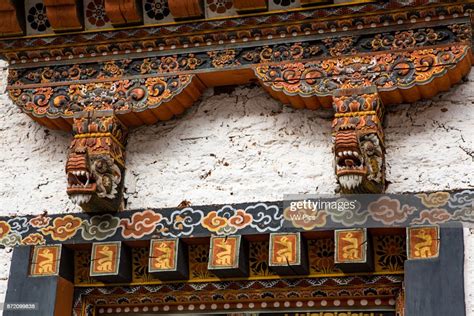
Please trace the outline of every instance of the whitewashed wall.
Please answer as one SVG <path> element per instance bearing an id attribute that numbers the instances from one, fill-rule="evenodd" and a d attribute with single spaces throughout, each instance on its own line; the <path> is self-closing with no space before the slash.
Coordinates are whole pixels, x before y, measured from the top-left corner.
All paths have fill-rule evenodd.
<path id="1" fill-rule="evenodd" d="M 333 193 L 336 186 L 332 166 L 330 121 L 311 111 L 297 111 L 281 105 L 258 87 L 239 87 L 231 94 L 216 94 L 209 89 L 200 101 L 180 119 L 136 129 L 131 132 L 127 149 L 126 195 L 128 208 L 177 206 L 184 199 L 195 205 L 217 203 L 245 202 L 282 199 L 284 193 Z M 432 100 L 409 105 L 401 105 L 389 110 L 386 131 L 388 191 L 393 192 L 405 192 L 439 190 L 474 187 L 474 131 L 472 125 L 474 118 L 474 74 L 471 80 Z M 0 92 L 0 215 L 75 212 L 79 210 L 69 202 L 65 192 L 66 180 L 64 173 L 66 151 L 71 135 L 56 131 L 49 131 L 35 123 L 15 107 L 4 92 L 6 72 L 0 74 L 3 79 Z M 11 250 L 0 250 L 0 302 L 6 288 Z M 474 260 L 466 261 L 467 306 L 474 316 L 474 286 L 467 280 L 474 279 Z M 465 232 L 470 250 L 467 256 L 474 256 L 474 236 Z"/>

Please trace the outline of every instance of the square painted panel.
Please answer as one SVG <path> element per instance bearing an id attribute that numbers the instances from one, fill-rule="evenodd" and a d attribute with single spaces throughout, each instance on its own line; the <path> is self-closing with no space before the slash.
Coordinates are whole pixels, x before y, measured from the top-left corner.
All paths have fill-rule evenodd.
<path id="1" fill-rule="evenodd" d="M 241 236 L 234 236 L 220 237 L 212 236 L 210 246 L 210 254 L 209 258 L 208 269 L 227 269 L 238 268 L 239 262 L 239 255 Z"/>
<path id="2" fill-rule="evenodd" d="M 301 6 L 300 0 L 267 0 L 269 1 L 268 3 L 269 11 L 278 10 L 283 10 L 302 7 Z"/>
<path id="3" fill-rule="evenodd" d="M 300 239 L 300 234 L 298 233 L 293 234 L 289 233 L 271 233 L 270 236 L 270 247 L 269 266 L 276 266 L 300 265 L 301 260 L 300 256 L 301 252 Z"/>
<path id="4" fill-rule="evenodd" d="M 95 277 L 98 276 L 117 275 L 119 271 L 120 256 L 121 248 L 121 242 L 104 242 L 102 243 L 93 243 L 91 261 L 90 271 L 90 275 Z"/>
<path id="5" fill-rule="evenodd" d="M 26 30 L 28 35 L 39 34 L 46 34 L 53 33 L 52 28 L 46 14 L 46 8 L 42 0 L 26 0 L 25 3 Z"/>
<path id="6" fill-rule="evenodd" d="M 85 29 L 89 30 L 93 29 L 112 28 L 111 20 L 107 15 L 105 9 L 105 5 L 104 0 L 84 0 L 84 19 Z"/>
<path id="7" fill-rule="evenodd" d="M 418 259 L 424 259 L 437 258 L 439 255 L 439 241 L 440 243 L 439 226 L 419 226 L 417 227 L 407 227 L 407 256 L 409 260 Z"/>
<path id="8" fill-rule="evenodd" d="M 149 272 L 151 273 L 156 272 L 173 271 L 177 270 L 178 239 L 163 239 L 161 240 L 151 240 L 150 244 L 149 265 Z"/>
<path id="9" fill-rule="evenodd" d="M 59 270 L 61 255 L 61 245 L 36 246 L 34 247 L 32 260 L 30 268 L 30 275 L 35 277 L 46 276 L 54 276 L 59 275 Z"/>
<path id="10" fill-rule="evenodd" d="M 145 24 L 156 24 L 169 22 L 173 22 L 174 18 L 169 8 L 167 0 L 143 0 L 143 15 Z"/>
<path id="11" fill-rule="evenodd" d="M 335 263 L 363 263 L 367 262 L 367 231 L 364 229 L 346 229 L 344 230 L 335 230 Z"/>
<path id="12" fill-rule="evenodd" d="M 233 16 L 237 15 L 237 12 L 234 6 L 233 1 L 234 0 L 204 0 L 205 10 L 206 14 L 206 18 L 216 18 L 220 17 Z"/>

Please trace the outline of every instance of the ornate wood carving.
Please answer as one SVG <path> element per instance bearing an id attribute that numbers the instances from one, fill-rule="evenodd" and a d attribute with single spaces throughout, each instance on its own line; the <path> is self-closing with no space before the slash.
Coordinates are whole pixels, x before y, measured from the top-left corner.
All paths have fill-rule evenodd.
<path id="1" fill-rule="evenodd" d="M 382 125 L 383 119 L 383 105 L 375 87 L 370 87 L 340 90 L 336 91 L 333 101 L 335 116 L 332 124 L 334 141 L 335 172 L 339 183 L 341 192 L 346 194 L 351 193 L 382 193 L 385 188 L 385 149 Z"/>
<path id="2" fill-rule="evenodd" d="M 80 10 L 82 7 L 82 0 L 80 5 L 79 2 L 80 0 L 44 0 L 44 4 L 46 8 L 46 13 L 53 29 L 56 31 L 66 31 L 81 30 L 83 27 L 81 19 L 80 20 L 81 15 Z"/>
<path id="3" fill-rule="evenodd" d="M 20 17 L 18 9 L 12 0 L 5 0 L 0 2 L 0 36 L 5 36 L 20 35 L 24 33 L 23 27 L 23 23 L 20 22 Z"/>
<path id="4" fill-rule="evenodd" d="M 142 22 L 143 18 L 142 13 L 141 1 L 137 0 L 105 0 L 105 8 L 107 15 L 111 21 L 113 25 L 119 25 L 134 24 Z"/>
<path id="5" fill-rule="evenodd" d="M 111 110 L 107 111 L 95 111 L 78 113 L 74 118 L 73 129 L 74 138 L 70 146 L 66 167 L 68 182 L 67 192 L 73 202 L 79 205 L 86 211 L 96 212 L 105 211 L 117 211 L 120 207 L 122 202 L 123 176 L 125 165 L 125 147 L 127 135 L 127 129 L 117 118 Z"/>
<path id="6" fill-rule="evenodd" d="M 168 5 L 171 12 L 175 18 L 182 19 L 194 18 L 203 16 L 204 13 L 202 0 L 168 0 Z"/>

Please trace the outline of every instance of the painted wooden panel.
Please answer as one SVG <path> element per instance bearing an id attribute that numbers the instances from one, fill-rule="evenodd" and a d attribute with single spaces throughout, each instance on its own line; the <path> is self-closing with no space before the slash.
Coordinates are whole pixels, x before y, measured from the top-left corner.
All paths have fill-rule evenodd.
<path id="1" fill-rule="evenodd" d="M 408 259 L 424 259 L 437 258 L 439 255 L 439 245 L 440 241 L 439 234 L 439 226 L 420 226 L 418 227 L 407 227 L 407 255 Z"/>
<path id="2" fill-rule="evenodd" d="M 30 269 L 30 275 L 35 277 L 44 276 L 54 276 L 59 275 L 59 271 L 61 254 L 62 244 L 57 245 L 39 246 L 35 246 L 33 250 L 33 254 Z"/>
<path id="3" fill-rule="evenodd" d="M 367 233 L 365 229 L 349 229 L 345 230 L 335 230 L 335 242 L 336 246 L 335 257 L 335 263 L 361 263 L 366 262 L 367 258 Z"/>

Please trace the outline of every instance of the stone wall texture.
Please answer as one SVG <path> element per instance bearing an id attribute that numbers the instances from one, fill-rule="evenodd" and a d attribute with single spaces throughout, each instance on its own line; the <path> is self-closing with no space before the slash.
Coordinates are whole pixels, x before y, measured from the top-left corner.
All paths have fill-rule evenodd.
<path id="1" fill-rule="evenodd" d="M 238 87 L 231 91 L 220 93 L 211 89 L 181 118 L 167 122 L 135 129 L 131 133 L 127 150 L 126 192 L 127 208 L 160 207 L 177 206 L 183 200 L 189 200 L 193 205 L 271 200 L 279 200 L 287 193 L 333 193 L 336 187 L 332 166 L 330 119 L 321 118 L 321 113 L 291 109 L 270 98 L 260 87 Z M 439 190 L 474 187 L 474 127 L 474 75 L 470 75 L 470 80 L 431 100 L 393 107 L 388 110 L 386 131 L 388 192 L 394 193 Z M 15 107 L 5 93 L 6 67 L 0 74 L 2 79 L 0 91 L 0 215 L 78 212 L 77 208 L 69 201 L 66 194 L 65 159 L 71 136 L 66 133 L 49 130 L 37 124 Z M 474 234 L 466 230 L 467 255 L 466 262 L 467 310 L 474 316 L 474 285 L 467 281 L 474 278 Z M 6 289 L 11 253 L 11 249 L 0 249 L 0 302 Z"/>

